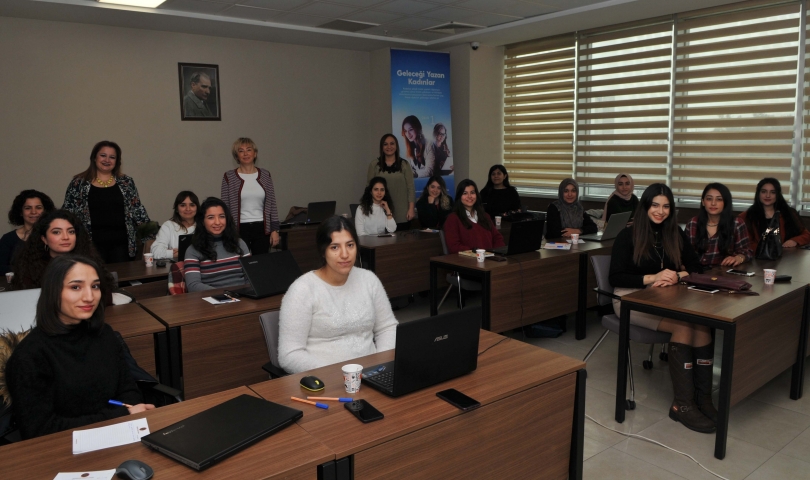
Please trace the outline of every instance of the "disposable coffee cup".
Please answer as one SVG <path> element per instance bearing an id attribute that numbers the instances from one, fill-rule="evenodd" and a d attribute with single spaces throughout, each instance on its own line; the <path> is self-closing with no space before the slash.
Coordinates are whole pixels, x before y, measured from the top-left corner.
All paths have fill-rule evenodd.
<path id="1" fill-rule="evenodd" d="M 477 249 L 476 252 L 476 257 L 478 262 L 484 262 L 486 250 L 482 249 Z"/>
<path id="2" fill-rule="evenodd" d="M 7 282 L 10 283 L 12 282 L 14 276 L 14 272 L 8 272 L 5 274 Z"/>
<path id="3" fill-rule="evenodd" d="M 773 285 L 775 282 L 776 270 L 774 269 L 765 269 L 763 270 L 764 274 L 764 283 L 767 285 Z"/>
<path id="4" fill-rule="evenodd" d="M 579 234 L 571 234 L 572 245 L 573 244 L 578 244 L 579 240 Z"/>
<path id="5" fill-rule="evenodd" d="M 342 373 L 343 371 L 345 389 L 347 393 L 356 393 L 360 390 L 362 373 L 363 367 L 358 364 L 347 364 L 342 367 Z"/>
<path id="6" fill-rule="evenodd" d="M 495 221 L 496 227 L 500 227 L 501 226 L 502 216 L 495 216 Z"/>
<path id="7" fill-rule="evenodd" d="M 146 267 L 152 267 L 154 263 L 154 259 L 153 254 L 149 253 L 145 253 L 143 256 L 144 261 Z"/>

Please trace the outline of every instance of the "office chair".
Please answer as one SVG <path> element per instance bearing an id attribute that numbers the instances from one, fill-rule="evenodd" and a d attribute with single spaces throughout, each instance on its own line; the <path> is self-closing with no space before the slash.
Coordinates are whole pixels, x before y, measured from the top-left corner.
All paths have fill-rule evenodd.
<path id="1" fill-rule="evenodd" d="M 609 282 L 610 255 L 600 255 L 598 256 L 590 256 L 597 282 L 597 302 L 600 307 L 605 305 L 612 304 L 612 300 L 621 298 L 613 293 L 614 289 Z M 667 332 L 654 331 L 637 325 L 630 325 L 630 340 L 638 343 L 651 344 L 648 359 L 643 362 L 644 369 L 648 370 L 652 368 L 652 357 L 654 345 L 658 343 L 664 344 L 670 341 L 671 334 Z M 602 325 L 606 330 L 590 350 L 583 360 L 586 364 L 588 360 L 605 338 L 610 331 L 619 334 L 620 326 L 620 320 L 614 313 L 602 316 Z M 628 410 L 635 410 L 634 391 L 634 384 L 632 367 L 631 350 L 628 345 L 628 372 L 630 388 L 630 398 L 626 400 Z"/>
<path id="2" fill-rule="evenodd" d="M 265 312 L 259 316 L 260 322 L 267 346 L 270 361 L 261 367 L 270 375 L 270 378 L 280 378 L 289 374 L 281 368 L 278 359 L 278 350 L 279 328 L 280 310 Z"/>
<path id="3" fill-rule="evenodd" d="M 359 206 L 359 204 L 350 204 L 350 210 L 352 218 L 355 218 L 356 216 L 356 212 Z"/>
<path id="4" fill-rule="evenodd" d="M 458 304 L 461 309 L 463 309 L 463 303 L 462 290 L 474 291 L 478 291 L 482 290 L 482 284 L 475 281 L 461 278 L 459 272 L 453 272 L 446 275 L 446 280 L 450 285 L 439 303 L 437 310 L 439 310 L 444 301 L 454 286 L 458 288 Z M 443 230 L 439 232 L 444 255 L 448 255 L 449 251 L 446 243 L 445 234 Z"/>

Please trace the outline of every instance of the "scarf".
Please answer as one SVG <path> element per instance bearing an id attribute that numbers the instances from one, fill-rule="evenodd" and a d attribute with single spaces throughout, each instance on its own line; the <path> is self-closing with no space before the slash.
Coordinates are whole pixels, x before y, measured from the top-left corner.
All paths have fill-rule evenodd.
<path id="1" fill-rule="evenodd" d="M 561 223 L 563 228 L 581 228 L 583 222 L 584 208 L 580 202 L 578 195 L 576 201 L 570 204 L 566 203 L 564 199 L 564 190 L 569 185 L 573 185 L 576 189 L 577 195 L 579 191 L 577 182 L 571 178 L 567 178 L 561 182 L 558 191 L 558 200 L 551 203 L 560 211 Z"/>
<path id="2" fill-rule="evenodd" d="M 617 175 L 614 181 L 615 190 L 608 198 L 604 206 L 602 220 L 607 222 L 607 218 L 608 203 L 614 195 L 620 198 L 625 201 L 630 201 L 633 195 L 634 181 L 632 177 L 628 174 L 621 173 Z M 619 181 L 622 177 L 626 177 L 630 181 L 631 187 L 629 194 L 623 196 L 618 190 L 618 185 Z"/>

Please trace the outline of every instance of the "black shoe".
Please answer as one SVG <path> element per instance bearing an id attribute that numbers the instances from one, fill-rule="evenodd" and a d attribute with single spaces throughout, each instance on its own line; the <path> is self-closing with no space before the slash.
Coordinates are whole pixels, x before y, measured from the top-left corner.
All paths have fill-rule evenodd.
<path id="1" fill-rule="evenodd" d="M 718 413 L 712 402 L 713 356 L 714 358 L 714 344 L 712 342 L 704 347 L 693 347 L 693 375 L 695 391 L 695 402 L 699 410 L 716 424 Z"/>
<path id="2" fill-rule="evenodd" d="M 713 433 L 716 429 L 716 424 L 699 410 L 694 400 L 695 392 L 693 375 L 692 346 L 670 342 L 669 355 L 669 367 L 672 379 L 674 394 L 675 398 L 669 411 L 670 418 L 681 423 L 691 430 L 703 433 Z"/>

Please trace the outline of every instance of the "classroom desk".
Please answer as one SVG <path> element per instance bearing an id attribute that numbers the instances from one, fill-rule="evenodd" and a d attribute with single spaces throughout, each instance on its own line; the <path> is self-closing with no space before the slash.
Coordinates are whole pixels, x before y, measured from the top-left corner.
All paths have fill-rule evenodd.
<path id="1" fill-rule="evenodd" d="M 72 430 L 65 431 L 0 447 L 0 463 L 2 467 L 4 480 L 31 479 L 53 479 L 58 472 L 95 471 L 113 469 L 126 460 L 133 459 L 141 460 L 153 468 L 155 480 L 170 479 L 290 479 L 299 480 L 316 478 L 317 466 L 333 460 L 335 455 L 298 425 L 292 425 L 201 472 L 196 471 L 164 455 L 152 450 L 141 442 L 77 455 L 72 455 Z M 86 428 L 93 428 L 146 417 L 151 431 L 153 432 L 242 394 L 256 395 L 245 386 L 150 411 L 98 423 Z"/>
<path id="2" fill-rule="evenodd" d="M 460 272 L 464 276 L 482 283 L 483 328 L 497 333 L 577 311 L 576 329 L 578 339 L 585 338 L 585 312 L 589 303 L 595 304 L 595 297 L 589 294 L 589 285 L 596 286 L 590 265 L 589 255 L 610 253 L 613 241 L 580 243 L 569 250 L 542 250 L 508 257 L 503 263 L 487 259 L 481 264 L 475 258 L 454 254 L 431 258 L 430 266 L 431 296 L 431 315 L 437 315 L 438 296 L 437 285 L 439 268 Z"/>
<path id="3" fill-rule="evenodd" d="M 792 368 L 790 397 L 800 399 L 806 354 L 810 293 L 810 252 L 786 249 L 780 261 L 754 261 L 743 266 L 747 270 L 756 272 L 757 276 L 746 279 L 760 296 L 750 296 L 719 293 L 713 295 L 688 291 L 685 285 L 662 288 L 649 288 L 624 296 L 622 300 L 620 338 L 618 358 L 615 420 L 620 423 L 624 421 L 625 411 L 627 353 L 630 311 L 638 311 L 711 327 L 723 331 L 723 345 L 715 452 L 715 457 L 722 460 L 725 456 L 728 430 L 728 414 L 731 407 L 787 369 Z M 763 284 L 762 269 L 777 267 L 781 273 L 793 275 L 792 282 L 767 286 Z M 710 272 L 726 276 L 725 269 L 715 268 Z"/>
<path id="4" fill-rule="evenodd" d="M 389 297 L 395 297 L 414 293 L 430 289 L 429 276 L 430 258 L 443 253 L 439 232 L 433 233 L 415 230 L 403 232 L 397 232 L 391 237 L 359 236 L 360 253 L 365 262 L 363 266 L 375 272 L 382 283 Z"/>
<path id="5" fill-rule="evenodd" d="M 124 339 L 138 365 L 159 380 L 162 373 L 164 377 L 168 376 L 163 369 L 158 369 L 156 365 L 165 365 L 168 353 L 165 343 L 158 339 L 161 334 L 165 335 L 166 327 L 138 305 L 134 303 L 105 307 L 105 321 L 114 330 L 119 332 Z"/>
<path id="6" fill-rule="evenodd" d="M 280 230 L 280 248 L 283 250 L 290 250 L 302 272 L 306 272 L 317 269 L 321 266 L 321 260 L 318 254 L 316 245 L 315 236 L 317 229 L 319 225 L 299 225 Z"/>
<path id="7" fill-rule="evenodd" d="M 397 398 L 391 398 L 364 385 L 354 397 L 365 399 L 386 416 L 381 420 L 363 425 L 338 403 L 329 402 L 330 409 L 324 410 L 291 401 L 290 396 L 305 397 L 307 393 L 298 385 L 301 376 L 311 374 L 324 381 L 326 388 L 319 396 L 346 396 L 340 364 L 333 365 L 249 386 L 267 400 L 297 408 L 304 408 L 305 416 L 297 423 L 334 453 L 337 460 L 352 456 L 355 479 L 387 478 L 581 478 L 584 420 L 585 364 L 580 361 L 512 339 L 496 344 L 505 337 L 481 330 L 479 368 L 470 374 Z M 435 393 L 448 388 L 455 388 L 480 402 L 483 406 L 470 412 L 464 412 L 437 398 Z M 394 359 L 392 350 L 351 361 L 368 366 Z"/>
<path id="8" fill-rule="evenodd" d="M 146 267 L 143 259 L 126 262 L 105 264 L 104 267 L 110 272 L 117 272 L 119 285 L 125 284 L 134 281 L 140 282 L 140 284 L 123 286 L 123 289 L 134 296 L 138 300 L 160 296 L 166 296 L 168 293 L 168 276 L 170 269 L 170 265 L 168 261 L 166 267 Z"/>
<path id="9" fill-rule="evenodd" d="M 273 296 L 258 300 L 242 297 L 239 302 L 213 306 L 201 298 L 223 293 L 222 289 L 142 300 L 140 304 L 167 328 L 167 341 L 170 354 L 170 379 L 168 385 L 183 391 L 185 398 L 192 398 L 260 381 L 268 377 L 260 367 L 270 361 L 259 319 L 260 313 L 281 308 L 281 296 Z"/>

